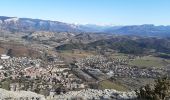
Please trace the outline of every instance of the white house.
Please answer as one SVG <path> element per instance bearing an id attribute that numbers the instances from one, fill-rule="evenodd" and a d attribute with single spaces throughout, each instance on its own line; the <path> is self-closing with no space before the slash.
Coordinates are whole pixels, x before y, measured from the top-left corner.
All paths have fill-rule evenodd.
<path id="1" fill-rule="evenodd" d="M 9 59 L 11 57 L 6 55 L 7 54 L 2 54 L 1 57 L 1 59 Z"/>
<path id="2" fill-rule="evenodd" d="M 2 67 L 4 66 L 0 65 L 0 69 L 4 68 Z"/>

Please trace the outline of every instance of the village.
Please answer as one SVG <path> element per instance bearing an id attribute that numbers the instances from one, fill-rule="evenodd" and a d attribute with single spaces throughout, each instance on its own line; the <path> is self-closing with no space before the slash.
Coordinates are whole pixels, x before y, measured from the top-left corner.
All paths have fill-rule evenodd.
<path id="1" fill-rule="evenodd" d="M 0 64 L 1 62 L 0 71 L 0 87 L 6 89 L 6 90 L 17 91 L 23 90 L 28 91 L 32 91 L 46 96 L 50 95 L 54 94 L 53 95 L 67 92 L 68 91 L 80 89 L 85 88 L 85 84 L 83 84 L 83 81 L 75 76 L 70 70 L 67 65 L 65 65 L 63 61 L 56 59 L 54 60 L 56 61 L 48 62 L 46 63 L 39 59 L 33 59 L 25 57 L 14 57 L 10 58 L 10 57 L 6 55 L 3 55 L 2 54 Z"/>
<path id="2" fill-rule="evenodd" d="M 112 78 L 112 77 L 125 78 L 129 77 L 130 78 L 156 78 L 161 76 L 167 74 L 168 69 L 162 68 L 140 68 L 133 66 L 129 66 L 126 59 L 109 59 L 105 57 L 100 55 L 94 56 L 89 56 L 82 59 L 78 59 L 75 63 L 68 65 L 62 60 L 58 57 L 49 57 L 49 59 L 45 61 L 41 59 L 38 59 L 26 57 L 11 57 L 7 55 L 3 54 L 0 61 L 0 87 L 7 90 L 14 91 L 31 91 L 43 95 L 48 98 L 59 99 L 66 99 L 70 97 L 86 97 L 90 99 L 108 98 L 115 97 L 113 98 L 127 98 L 127 99 L 135 97 L 135 95 L 133 92 L 122 94 L 123 96 L 121 97 L 120 93 L 116 96 L 117 90 L 102 90 L 98 88 L 92 88 L 89 84 L 93 83 L 97 84 L 98 82 Z M 93 95 L 91 94 L 98 92 L 98 95 Z"/>
<path id="3" fill-rule="evenodd" d="M 167 74 L 168 70 L 167 68 L 157 68 L 153 67 L 147 68 L 139 68 L 141 67 L 127 65 L 127 63 L 126 59 L 116 59 L 110 60 L 105 57 L 99 56 L 89 56 L 91 57 L 86 57 L 88 58 L 78 60 L 78 62 L 76 64 L 78 67 L 88 73 L 94 77 L 98 79 L 99 78 L 104 76 L 109 77 L 123 77 L 138 78 L 142 77 L 143 78 L 157 78 Z"/>

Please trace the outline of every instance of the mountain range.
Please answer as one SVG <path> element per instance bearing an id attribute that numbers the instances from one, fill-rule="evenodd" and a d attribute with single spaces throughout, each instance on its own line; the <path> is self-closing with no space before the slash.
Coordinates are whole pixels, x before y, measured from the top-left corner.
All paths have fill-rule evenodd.
<path id="1" fill-rule="evenodd" d="M 64 23 L 56 21 L 43 20 L 39 19 L 23 18 L 10 17 L 0 16 L 0 26 L 1 30 L 6 30 L 14 32 L 27 32 L 42 31 L 59 32 L 80 32 L 80 30 L 79 30 L 74 26 L 76 25 Z"/>
<path id="2" fill-rule="evenodd" d="M 90 24 L 84 25 L 69 24 L 67 23 L 57 21 L 43 20 L 39 19 L 23 18 L 12 17 L 0 16 L 0 30 L 3 30 L 13 32 L 32 32 L 39 31 L 58 32 L 73 32 L 77 33 L 82 32 L 91 32 L 96 33 L 94 32 L 110 34 L 125 35 L 130 35 L 149 36 L 154 36 L 165 37 L 170 36 L 170 26 L 162 26 L 164 25 L 156 26 L 151 24 L 139 25 L 120 26 L 108 26 L 110 25 L 103 26 Z"/>

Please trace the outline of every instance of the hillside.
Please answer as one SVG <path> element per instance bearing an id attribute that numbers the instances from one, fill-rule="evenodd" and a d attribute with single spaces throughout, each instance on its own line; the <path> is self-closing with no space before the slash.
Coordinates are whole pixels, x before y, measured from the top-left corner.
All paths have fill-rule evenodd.
<path id="1" fill-rule="evenodd" d="M 100 40 L 86 44 L 74 43 L 65 44 L 60 46 L 56 47 L 57 50 L 67 50 L 78 49 L 89 50 L 93 50 L 108 51 L 109 49 L 112 50 L 117 50 L 118 52 L 132 54 L 141 54 L 151 52 L 158 52 L 169 53 L 170 51 L 170 41 L 167 39 L 161 38 L 163 39 L 155 38 L 142 38 L 142 37 L 134 39 L 133 35 L 132 37 L 117 37 L 109 39 L 106 39 Z"/>

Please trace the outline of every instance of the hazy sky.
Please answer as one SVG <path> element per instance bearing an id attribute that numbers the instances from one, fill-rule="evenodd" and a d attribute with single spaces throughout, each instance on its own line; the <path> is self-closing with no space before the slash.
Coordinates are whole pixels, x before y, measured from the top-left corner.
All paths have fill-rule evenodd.
<path id="1" fill-rule="evenodd" d="M 107 24 L 122 25 L 143 24 L 147 24 L 166 25 L 170 25 L 170 0 L 0 0 L 0 16 L 11 16 L 20 17 L 35 18 L 46 19 L 65 22 L 72 23 L 79 23 L 84 24 L 88 23 L 93 24 Z"/>

